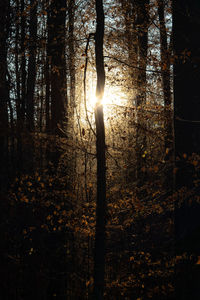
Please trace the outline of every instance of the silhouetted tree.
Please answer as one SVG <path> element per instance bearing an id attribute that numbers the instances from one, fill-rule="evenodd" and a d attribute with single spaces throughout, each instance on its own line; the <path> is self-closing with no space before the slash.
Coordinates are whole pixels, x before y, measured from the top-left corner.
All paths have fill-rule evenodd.
<path id="1" fill-rule="evenodd" d="M 177 171 L 176 176 L 176 189 L 185 186 L 198 195 L 199 191 L 194 189 L 195 185 L 194 180 L 200 177 L 196 172 L 192 162 L 187 159 L 196 153 L 199 154 L 200 148 L 200 122 L 199 113 L 200 109 L 199 92 L 200 75 L 198 71 L 200 66 L 200 41 L 197 37 L 200 31 L 200 24 L 199 20 L 200 12 L 200 2 L 197 0 L 192 1 L 186 0 L 178 0 L 173 2 L 173 21 L 174 65 L 174 114 L 175 120 L 174 124 L 175 132 L 175 154 Z M 199 221 L 194 225 L 197 220 L 196 214 L 200 207 L 190 206 L 189 202 L 190 196 L 183 203 L 181 209 L 176 204 L 175 219 L 175 223 L 176 243 L 177 249 L 181 241 L 181 248 L 182 252 L 191 255 L 191 248 L 197 248 L 199 236 L 199 230 L 200 226 Z M 181 267 L 178 265 L 176 269 L 177 278 L 176 285 L 176 299 L 196 299 L 199 294 L 199 280 L 200 276 L 199 269 L 196 269 L 192 262 Z"/>
<path id="2" fill-rule="evenodd" d="M 136 144 L 137 168 L 137 177 L 139 188 L 143 184 L 145 172 L 142 171 L 142 167 L 143 167 L 145 163 L 144 152 L 146 149 L 146 127 L 145 112 L 144 107 L 146 103 L 146 91 L 147 81 L 146 72 L 147 62 L 148 40 L 149 14 L 149 0 L 143 1 L 137 1 L 136 8 L 137 6 L 137 17 L 136 26 L 137 30 L 138 52 L 138 67 L 136 99 L 137 115 L 137 121 Z"/>
<path id="3" fill-rule="evenodd" d="M 6 176 L 4 167 L 6 166 L 7 155 L 8 147 L 8 139 L 9 131 L 8 114 L 9 92 L 8 72 L 7 55 L 8 46 L 9 26 L 10 22 L 9 15 L 9 4 L 10 6 L 9 0 L 7 0 L 0 3 L 0 46 L 1 44 L 0 53 L 0 164 L 2 169 L 0 179 L 0 188 L 4 187 L 3 186 L 3 181 L 5 176 Z"/>
<path id="4" fill-rule="evenodd" d="M 104 94 L 105 78 L 104 62 L 103 51 L 104 27 L 104 13 L 103 4 L 102 0 L 96 0 L 96 18 L 97 26 L 96 24 L 95 43 L 95 50 L 96 64 L 97 80 L 96 93 L 97 101 L 95 109 L 96 137 L 96 147 L 97 169 L 97 189 L 96 212 L 96 230 L 95 237 L 94 260 L 94 298 L 99 300 L 103 299 L 104 287 L 105 258 L 105 236 L 106 214 L 106 169 L 105 146 L 105 132 L 103 110 L 103 106 L 101 102 Z"/>
<path id="5" fill-rule="evenodd" d="M 176 1 L 173 5 L 173 29 L 174 51 L 174 57 L 175 61 L 174 66 L 174 104 L 175 126 L 175 155 L 180 158 L 180 165 L 184 162 L 183 154 L 190 155 L 193 153 L 199 153 L 200 149 L 200 128 L 199 113 L 200 109 L 199 92 L 199 88 L 200 76 L 198 70 L 200 63 L 199 56 L 200 58 L 200 41 L 196 37 L 200 30 L 200 24 L 198 20 L 200 13 L 200 3 L 197 1 Z M 181 185 L 184 183 L 191 183 L 192 178 L 182 166 L 176 181 Z"/>
<path id="6" fill-rule="evenodd" d="M 27 128 L 31 131 L 35 130 L 34 129 L 34 99 L 35 93 L 36 71 L 36 61 L 37 39 L 37 1 L 33 0 L 31 0 L 30 3 L 30 10 L 29 31 L 29 57 L 28 64 L 27 85 L 26 106 Z"/>
<path id="7" fill-rule="evenodd" d="M 51 131 L 54 133 L 59 133 L 58 124 L 63 122 L 65 115 L 66 93 L 66 70 L 65 47 L 65 36 L 66 32 L 65 28 L 66 16 L 66 0 L 58 1 L 52 0 L 49 7 L 50 12 L 48 24 L 48 39 L 49 43 L 47 47 L 48 47 L 48 53 L 50 61 L 50 78 L 51 112 Z"/>
<path id="8" fill-rule="evenodd" d="M 75 10 L 75 2 L 74 0 L 70 0 L 69 3 L 68 7 L 69 23 L 69 27 L 68 31 L 69 37 L 68 36 L 69 52 L 69 63 L 70 83 L 70 103 L 71 117 L 73 117 L 75 104 L 75 45 L 74 28 L 75 16 L 74 18 Z"/>

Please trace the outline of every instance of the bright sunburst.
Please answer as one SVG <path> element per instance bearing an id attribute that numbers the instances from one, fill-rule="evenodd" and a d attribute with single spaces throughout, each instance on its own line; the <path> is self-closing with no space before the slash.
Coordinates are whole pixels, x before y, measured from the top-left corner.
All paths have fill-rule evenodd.
<path id="1" fill-rule="evenodd" d="M 106 106 L 109 105 L 122 105 L 122 95 L 120 90 L 116 88 L 109 87 L 105 87 L 104 95 L 102 101 L 103 106 L 104 104 L 104 109 L 106 109 Z M 88 103 L 90 108 L 94 108 L 96 104 L 97 100 L 97 99 L 95 95 L 95 91 L 94 89 L 90 91 L 89 96 Z"/>

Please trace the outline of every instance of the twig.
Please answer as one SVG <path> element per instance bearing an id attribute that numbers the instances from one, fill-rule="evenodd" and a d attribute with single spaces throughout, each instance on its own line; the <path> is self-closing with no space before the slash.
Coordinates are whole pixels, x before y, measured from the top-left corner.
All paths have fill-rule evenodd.
<path id="1" fill-rule="evenodd" d="M 124 61 L 121 60 L 115 57 L 108 56 L 104 56 L 104 58 L 107 58 L 112 59 L 131 68 L 137 69 L 140 70 L 146 70 L 144 71 L 154 73 L 161 74 L 161 71 L 153 70 L 149 70 L 135 66 L 129 64 Z"/>

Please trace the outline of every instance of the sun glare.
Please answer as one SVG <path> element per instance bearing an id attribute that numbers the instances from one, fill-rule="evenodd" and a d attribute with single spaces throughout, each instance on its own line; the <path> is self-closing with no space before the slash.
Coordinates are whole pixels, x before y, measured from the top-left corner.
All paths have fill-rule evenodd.
<path id="1" fill-rule="evenodd" d="M 113 105 L 122 105 L 122 96 L 121 91 L 115 88 L 115 89 L 111 87 L 105 87 L 104 95 L 101 103 L 103 104 L 105 110 L 106 108 L 106 106 Z M 97 99 L 95 95 L 95 90 L 93 90 L 90 92 L 88 104 L 89 108 L 94 108 L 97 102 Z"/>

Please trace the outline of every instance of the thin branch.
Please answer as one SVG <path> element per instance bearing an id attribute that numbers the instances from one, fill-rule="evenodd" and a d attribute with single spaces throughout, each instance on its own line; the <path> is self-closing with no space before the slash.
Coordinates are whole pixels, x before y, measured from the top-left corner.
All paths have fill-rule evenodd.
<path id="1" fill-rule="evenodd" d="M 110 150 L 106 149 L 106 153 L 113 159 L 116 165 L 119 169 L 124 169 L 118 164 L 118 160 L 114 157 L 113 156 L 109 151 Z M 112 147 L 111 146 L 111 148 L 112 148 Z"/>
<path id="2" fill-rule="evenodd" d="M 124 61 L 121 60 L 115 57 L 108 56 L 104 56 L 104 58 L 107 58 L 112 59 L 131 68 L 137 69 L 140 70 L 146 70 L 144 71 L 154 73 L 161 74 L 161 71 L 153 70 L 149 70 L 145 69 L 135 66 L 129 64 Z"/>
<path id="3" fill-rule="evenodd" d="M 197 124 L 200 124 L 200 120 L 192 120 L 180 118 L 179 116 L 177 116 L 176 115 L 175 120 L 182 122 L 191 123 Z"/>

